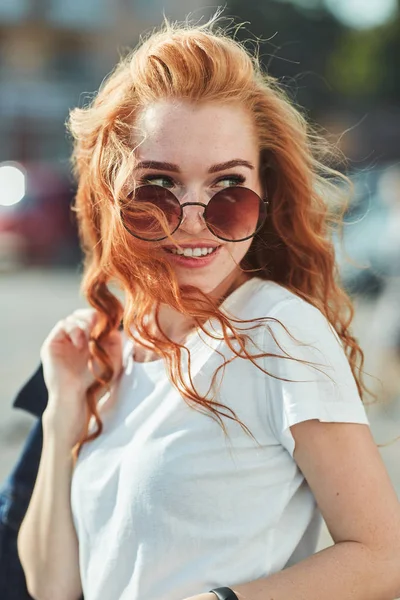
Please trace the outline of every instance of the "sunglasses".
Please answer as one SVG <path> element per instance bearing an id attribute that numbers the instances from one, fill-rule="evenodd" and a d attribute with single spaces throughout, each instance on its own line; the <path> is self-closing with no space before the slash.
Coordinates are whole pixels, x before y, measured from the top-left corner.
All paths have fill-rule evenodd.
<path id="1" fill-rule="evenodd" d="M 202 218 L 209 231 L 216 237 L 222 240 L 232 242 L 240 242 L 252 238 L 262 227 L 265 222 L 267 215 L 268 200 L 263 200 L 253 191 L 244 187 L 235 186 L 223 189 L 212 196 L 207 205 L 199 202 L 189 202 L 181 204 L 176 196 L 168 189 L 154 184 L 139 186 L 131 196 L 132 202 L 122 208 L 120 212 L 123 225 L 130 234 L 141 240 L 154 242 L 161 241 L 167 238 L 166 231 L 171 235 L 179 228 L 185 218 L 183 209 L 187 206 L 199 206 L 203 208 Z M 145 204 L 152 206 L 155 211 L 146 210 Z"/>

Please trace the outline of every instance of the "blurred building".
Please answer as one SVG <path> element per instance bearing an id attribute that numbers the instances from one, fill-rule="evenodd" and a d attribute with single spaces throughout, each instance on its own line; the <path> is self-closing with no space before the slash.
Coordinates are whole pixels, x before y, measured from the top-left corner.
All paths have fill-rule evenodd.
<path id="1" fill-rule="evenodd" d="M 0 160 L 34 160 L 43 161 L 67 159 L 69 151 L 64 124 L 70 108 L 82 104 L 83 96 L 94 92 L 117 61 L 120 53 L 137 43 L 140 33 L 161 22 L 163 13 L 174 19 L 180 19 L 190 12 L 200 18 L 204 13 L 200 0 L 145 0 L 0 0 Z"/>
<path id="2" fill-rule="evenodd" d="M 104 79 L 127 49 L 136 46 L 140 35 L 161 23 L 164 13 L 168 18 L 182 20 L 189 13 L 199 19 L 208 15 L 198 0 L 85 0 L 0 0 L 0 170 L 0 272 L 31 265 L 62 266 L 75 266 L 81 259 L 75 222 L 70 206 L 75 194 L 75 184 L 71 177 L 69 160 L 71 148 L 65 126 L 70 109 L 84 105 L 97 90 Z M 23 172 L 25 190 L 15 201 L 14 177 L 21 177 L 20 168 Z"/>

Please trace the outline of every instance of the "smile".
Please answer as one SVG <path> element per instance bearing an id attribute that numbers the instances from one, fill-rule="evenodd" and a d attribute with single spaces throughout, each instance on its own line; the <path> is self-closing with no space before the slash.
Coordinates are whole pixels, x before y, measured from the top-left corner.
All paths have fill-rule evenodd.
<path id="1" fill-rule="evenodd" d="M 200 247 L 182 247 L 181 249 L 170 247 L 163 247 L 163 249 L 169 256 L 171 261 L 178 266 L 189 268 L 198 268 L 205 267 L 212 263 L 219 254 L 221 246 L 210 247 L 204 246 L 205 247 L 198 246 Z"/>
<path id="2" fill-rule="evenodd" d="M 218 247 L 199 247 L 191 248 L 186 248 L 181 249 L 175 248 L 165 248 L 167 251 L 177 255 L 182 255 L 186 257 L 200 257 L 205 256 L 212 253 L 216 251 Z"/>

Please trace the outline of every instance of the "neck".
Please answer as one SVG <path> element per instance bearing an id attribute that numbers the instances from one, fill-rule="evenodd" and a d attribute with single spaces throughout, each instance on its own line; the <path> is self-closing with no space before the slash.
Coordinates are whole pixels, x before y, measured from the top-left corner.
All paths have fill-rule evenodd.
<path id="1" fill-rule="evenodd" d="M 183 344 L 186 338 L 189 334 L 195 328 L 196 324 L 192 318 L 187 316 L 165 304 L 161 304 L 159 312 L 159 323 L 162 330 L 173 342 Z M 247 275 L 241 272 L 227 278 L 207 295 L 216 300 L 220 303 L 231 293 L 247 280 L 251 278 Z M 139 362 L 146 362 L 159 359 L 159 355 L 153 351 L 139 346 L 135 348 L 135 359 Z"/>
<path id="2" fill-rule="evenodd" d="M 160 326 L 167 336 L 174 341 L 180 343 L 190 332 L 194 328 L 195 324 L 192 318 L 185 315 L 167 305 L 164 304 L 160 306 L 159 318 Z M 227 278 L 211 291 L 206 294 L 219 304 L 231 293 L 251 277 L 241 272 L 239 274 L 235 273 L 234 275 Z"/>

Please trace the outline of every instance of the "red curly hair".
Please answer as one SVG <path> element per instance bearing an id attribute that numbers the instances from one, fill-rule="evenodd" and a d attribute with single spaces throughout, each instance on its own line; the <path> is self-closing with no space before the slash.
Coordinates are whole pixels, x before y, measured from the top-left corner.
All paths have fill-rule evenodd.
<path id="1" fill-rule="evenodd" d="M 361 376 L 363 353 L 349 329 L 353 316 L 352 302 L 338 284 L 331 232 L 338 220 L 329 210 L 328 199 L 337 196 L 338 182 L 347 180 L 331 167 L 326 142 L 316 134 L 273 77 L 263 72 L 258 59 L 219 26 L 216 17 L 204 25 L 172 24 L 167 21 L 121 60 L 88 107 L 71 110 L 69 125 L 74 141 L 72 160 L 78 186 L 74 209 L 77 213 L 81 241 L 86 256 L 82 288 L 87 299 L 100 315 L 90 343 L 91 353 L 103 367 L 103 374 L 87 392 L 89 412 L 86 432 L 79 445 L 98 436 L 103 428 L 96 406 L 98 393 L 114 378 L 111 361 L 102 347 L 102 341 L 123 322 L 127 335 L 134 338 L 133 325 L 143 341 L 156 348 L 166 361 L 171 381 L 194 408 L 204 407 L 208 413 L 217 418 L 225 431 L 221 415 L 233 418 L 248 431 L 230 408 L 233 417 L 216 409 L 226 407 L 208 397 L 198 395 L 192 383 L 186 384 L 181 368 L 181 353 L 186 348 L 171 341 L 162 331 L 155 337 L 146 318 L 163 302 L 192 318 L 201 329 L 209 318 L 216 318 L 221 325 L 224 338 L 235 355 L 254 361 L 256 357 L 246 350 L 246 338 L 219 309 L 217 303 L 189 288 L 180 290 L 172 268 L 156 247 L 131 237 L 121 223 L 121 211 L 135 185 L 132 174 L 136 159 L 132 135 L 139 110 L 157 100 L 174 98 L 191 102 L 217 102 L 241 104 L 250 112 L 257 132 L 260 156 L 260 176 L 271 202 L 270 213 L 261 231 L 254 239 L 241 265 L 244 270 L 282 285 L 319 309 L 333 326 L 341 339 L 361 396 L 364 390 Z M 124 305 L 108 286 L 117 281 L 126 295 Z M 89 435 L 89 418 L 95 417 L 98 429 Z M 240 351 L 232 342 L 232 338 L 239 342 Z"/>

